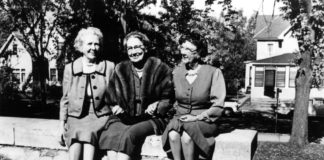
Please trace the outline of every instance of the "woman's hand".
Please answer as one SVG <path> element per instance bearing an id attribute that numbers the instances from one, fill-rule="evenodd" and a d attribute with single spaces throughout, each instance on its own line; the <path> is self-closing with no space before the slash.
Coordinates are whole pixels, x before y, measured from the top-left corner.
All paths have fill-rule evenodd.
<path id="1" fill-rule="evenodd" d="M 114 105 L 116 106 L 112 107 L 112 112 L 115 116 L 116 115 L 123 113 L 125 111 L 118 105 Z"/>
<path id="2" fill-rule="evenodd" d="M 64 133 L 66 130 L 65 126 L 65 122 L 64 121 L 60 121 L 59 132 L 58 130 L 59 134 L 58 132 L 59 136 L 58 141 L 61 146 L 66 146 L 64 137 Z"/>
<path id="3" fill-rule="evenodd" d="M 150 104 L 146 110 L 145 109 L 145 113 L 149 114 L 150 115 L 154 115 L 157 109 L 157 106 L 158 102 L 153 102 L 155 103 Z"/>
<path id="4" fill-rule="evenodd" d="M 191 122 L 199 120 L 198 119 L 198 117 L 197 116 L 188 114 L 189 115 L 184 115 L 179 118 L 180 121 L 185 122 Z"/>

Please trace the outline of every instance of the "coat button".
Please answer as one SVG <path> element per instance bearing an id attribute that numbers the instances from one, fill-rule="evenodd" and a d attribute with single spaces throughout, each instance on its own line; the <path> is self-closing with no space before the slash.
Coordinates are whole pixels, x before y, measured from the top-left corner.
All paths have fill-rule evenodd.
<path id="1" fill-rule="evenodd" d="M 91 75 L 93 76 L 90 78 L 95 79 L 95 75 Z"/>
<path id="2" fill-rule="evenodd" d="M 97 89 L 97 86 L 93 86 L 93 89 Z"/>
<path id="3" fill-rule="evenodd" d="M 95 97 L 96 100 L 99 100 L 99 97 Z"/>

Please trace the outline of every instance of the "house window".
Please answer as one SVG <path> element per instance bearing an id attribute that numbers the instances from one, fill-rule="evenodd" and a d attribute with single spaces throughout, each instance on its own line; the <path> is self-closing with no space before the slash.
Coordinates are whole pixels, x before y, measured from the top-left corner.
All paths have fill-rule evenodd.
<path id="1" fill-rule="evenodd" d="M 17 47 L 17 44 L 13 44 L 13 55 L 17 55 L 17 49 L 18 51 Z"/>
<path id="2" fill-rule="evenodd" d="M 297 67 L 290 67 L 289 72 L 289 87 L 295 87 L 295 79 L 297 72 Z"/>
<path id="3" fill-rule="evenodd" d="M 324 88 L 324 72 L 321 72 L 320 75 L 321 84 L 320 85 L 321 88 Z"/>
<path id="4" fill-rule="evenodd" d="M 268 50 L 269 56 L 271 56 L 273 52 L 273 45 L 274 44 L 270 43 L 268 45 Z"/>
<path id="5" fill-rule="evenodd" d="M 16 80 L 20 81 L 20 69 L 13 69 L 13 76 L 14 76 Z"/>
<path id="6" fill-rule="evenodd" d="M 284 67 L 277 67 L 276 84 L 277 87 L 285 87 L 285 80 L 286 68 Z"/>
<path id="7" fill-rule="evenodd" d="M 255 87 L 263 87 L 264 79 L 264 67 L 255 67 Z"/>
<path id="8" fill-rule="evenodd" d="M 57 53 L 59 56 L 62 52 L 64 43 L 62 42 L 58 42 L 57 47 Z"/>
<path id="9" fill-rule="evenodd" d="M 282 41 L 279 41 L 279 48 L 282 48 Z"/>
<path id="10" fill-rule="evenodd" d="M 22 83 L 25 79 L 25 74 L 26 76 L 25 69 L 21 69 L 21 81 Z"/>
<path id="11" fill-rule="evenodd" d="M 50 71 L 50 81 L 56 81 L 57 80 L 56 73 L 56 69 L 55 68 L 51 68 Z"/>

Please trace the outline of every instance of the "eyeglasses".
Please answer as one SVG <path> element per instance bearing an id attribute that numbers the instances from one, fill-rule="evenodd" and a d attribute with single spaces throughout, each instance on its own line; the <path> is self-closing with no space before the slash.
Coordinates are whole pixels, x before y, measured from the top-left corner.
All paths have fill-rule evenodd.
<path id="1" fill-rule="evenodd" d="M 181 54 L 182 56 L 182 58 L 188 58 L 188 55 L 186 54 Z"/>
<path id="2" fill-rule="evenodd" d="M 127 51 L 136 50 L 140 49 L 144 49 L 144 46 L 142 45 L 136 45 L 134 46 L 129 46 L 127 47 Z"/>
<path id="3" fill-rule="evenodd" d="M 142 52 L 138 52 L 136 53 L 127 55 L 132 58 L 132 57 L 136 57 L 142 55 L 144 53 Z"/>
<path id="4" fill-rule="evenodd" d="M 180 46 L 180 50 L 183 50 L 188 51 L 192 53 L 197 51 L 197 49 L 187 48 L 189 47 L 184 47 Z"/>

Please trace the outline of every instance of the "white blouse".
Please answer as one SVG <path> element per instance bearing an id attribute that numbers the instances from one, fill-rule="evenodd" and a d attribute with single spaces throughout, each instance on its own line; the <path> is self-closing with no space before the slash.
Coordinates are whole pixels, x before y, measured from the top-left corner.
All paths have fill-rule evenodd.
<path id="1" fill-rule="evenodd" d="M 197 78 L 197 74 L 199 70 L 201 67 L 201 65 L 199 65 L 195 68 L 197 69 L 192 70 L 188 70 L 186 74 L 186 80 L 190 83 L 188 84 L 192 84 L 195 80 Z"/>

